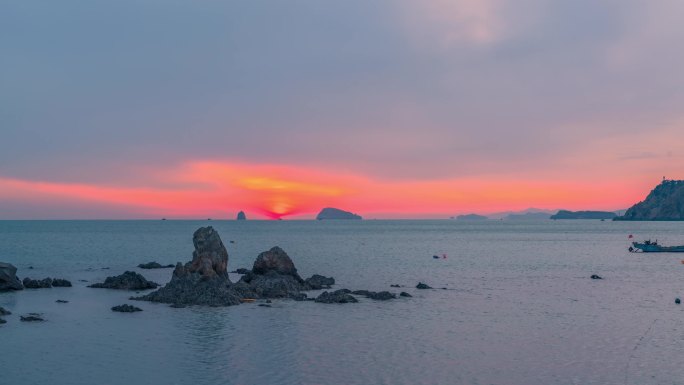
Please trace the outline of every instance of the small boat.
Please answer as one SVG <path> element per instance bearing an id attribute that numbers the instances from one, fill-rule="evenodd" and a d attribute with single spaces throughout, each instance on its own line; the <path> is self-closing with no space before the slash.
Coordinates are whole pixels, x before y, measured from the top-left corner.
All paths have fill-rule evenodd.
<path id="1" fill-rule="evenodd" d="M 647 240 L 642 243 L 638 242 L 632 242 L 633 246 L 629 248 L 629 251 L 634 252 L 684 252 L 684 245 L 680 246 L 664 246 L 660 245 L 657 241 L 653 241 Z"/>

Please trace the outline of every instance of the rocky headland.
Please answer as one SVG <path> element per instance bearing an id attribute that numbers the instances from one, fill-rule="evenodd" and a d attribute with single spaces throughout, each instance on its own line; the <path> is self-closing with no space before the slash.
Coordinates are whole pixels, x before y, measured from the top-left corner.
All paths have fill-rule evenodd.
<path id="1" fill-rule="evenodd" d="M 332 208 L 328 207 L 329 208 L 323 208 L 319 213 L 316 218 L 318 220 L 341 219 L 347 219 L 360 220 L 363 218 L 356 214 L 336 208 Z"/>
<path id="2" fill-rule="evenodd" d="M 634 205 L 627 210 L 623 216 L 614 218 L 614 220 L 654 221 L 677 221 L 684 220 L 684 181 L 680 180 L 663 180 L 663 182 L 654 188 L 648 195 L 645 200 Z"/>

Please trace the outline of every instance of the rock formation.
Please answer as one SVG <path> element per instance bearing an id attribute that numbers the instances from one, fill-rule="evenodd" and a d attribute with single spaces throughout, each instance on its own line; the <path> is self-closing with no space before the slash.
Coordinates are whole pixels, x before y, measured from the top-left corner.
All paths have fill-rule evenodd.
<path id="1" fill-rule="evenodd" d="M 42 317 L 42 314 L 38 313 L 29 313 L 29 314 L 21 316 L 20 317 L 20 321 L 26 322 L 45 321 Z"/>
<path id="2" fill-rule="evenodd" d="M 306 279 L 305 282 L 310 288 L 312 290 L 329 289 L 335 284 L 335 280 L 331 277 L 327 277 L 315 274 L 311 277 Z"/>
<path id="3" fill-rule="evenodd" d="M 143 310 L 139 308 L 128 304 L 122 304 L 124 305 L 120 305 L 112 307 L 111 310 L 117 312 L 125 312 L 129 313 L 142 311 Z"/>
<path id="4" fill-rule="evenodd" d="M 348 290 L 341 289 L 333 292 L 328 292 L 326 291 L 320 294 L 315 300 L 315 302 L 322 303 L 330 304 L 335 303 L 355 303 L 359 301 L 351 295 L 350 295 Z"/>
<path id="5" fill-rule="evenodd" d="M 17 278 L 16 274 L 17 268 L 10 264 L 6 263 L 0 262 L 0 291 L 15 290 L 21 290 L 24 288 L 22 282 Z"/>
<path id="6" fill-rule="evenodd" d="M 87 286 L 91 288 L 103 288 L 125 290 L 144 290 L 153 289 L 159 286 L 157 283 L 147 280 L 140 274 L 131 271 L 127 271 L 118 276 L 107 277 L 104 283 L 98 283 Z"/>
<path id="7" fill-rule="evenodd" d="M 362 217 L 353 213 L 335 208 L 328 208 L 330 207 L 322 209 L 316 218 L 317 220 L 334 219 L 354 219 L 358 220 L 362 219 Z"/>
<path id="8" fill-rule="evenodd" d="M 615 218 L 615 220 L 631 220 L 662 221 L 675 221 L 684 220 L 684 181 L 678 180 L 663 180 L 663 182 L 654 188 L 648 195 L 645 200 L 634 205 L 626 211 L 622 217 Z"/>
<path id="9" fill-rule="evenodd" d="M 426 284 L 425 283 L 419 282 L 416 287 L 418 289 L 431 289 L 433 288 Z"/>
<path id="10" fill-rule="evenodd" d="M 245 213 L 242 211 L 240 211 L 237 215 L 237 220 L 245 220 L 247 219 Z"/>
<path id="11" fill-rule="evenodd" d="M 24 278 L 23 283 L 24 287 L 28 289 L 51 288 L 53 280 L 49 277 L 41 280 L 34 280 L 27 277 L 28 278 Z"/>
<path id="12" fill-rule="evenodd" d="M 613 212 L 599 211 L 576 211 L 576 212 L 565 210 L 559 210 L 558 212 L 550 217 L 550 219 L 611 219 L 616 218 L 617 214 Z"/>
<path id="13" fill-rule="evenodd" d="M 52 286 L 55 287 L 72 287 L 72 283 L 69 281 L 65 279 L 54 279 L 52 282 Z"/>
<path id="14" fill-rule="evenodd" d="M 7 310 L 2 307 L 0 307 L 0 316 L 1 316 L 11 315 L 12 313 L 11 312 Z"/>

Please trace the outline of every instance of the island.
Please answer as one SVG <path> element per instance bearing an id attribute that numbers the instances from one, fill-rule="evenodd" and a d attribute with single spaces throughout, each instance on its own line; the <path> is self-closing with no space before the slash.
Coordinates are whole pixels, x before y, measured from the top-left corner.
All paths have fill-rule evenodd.
<path id="1" fill-rule="evenodd" d="M 511 214 L 507 215 L 504 219 L 509 220 L 543 220 L 550 219 L 551 214 L 542 212 L 528 212 L 523 214 Z"/>
<path id="2" fill-rule="evenodd" d="M 247 219 L 245 214 L 244 211 L 240 211 L 237 215 L 236 221 L 237 220 L 245 220 Z"/>
<path id="3" fill-rule="evenodd" d="M 614 220 L 651 221 L 679 221 L 684 220 L 684 180 L 667 180 L 665 179 L 649 193 L 644 201 L 637 203 L 628 209 L 623 216 L 615 217 Z"/>
<path id="4" fill-rule="evenodd" d="M 558 212 L 550 217 L 550 219 L 594 219 L 599 220 L 604 219 L 611 219 L 616 218 L 617 214 L 613 212 L 601 211 L 579 211 L 559 210 Z"/>
<path id="5" fill-rule="evenodd" d="M 322 209 L 316 217 L 317 220 L 340 219 L 345 219 L 360 220 L 363 218 L 356 214 L 346 211 L 335 208 L 326 207 Z"/>
<path id="6" fill-rule="evenodd" d="M 465 215 L 458 215 L 455 219 L 459 220 L 460 221 L 477 221 L 490 219 L 487 217 L 482 215 L 474 214 L 467 214 Z"/>

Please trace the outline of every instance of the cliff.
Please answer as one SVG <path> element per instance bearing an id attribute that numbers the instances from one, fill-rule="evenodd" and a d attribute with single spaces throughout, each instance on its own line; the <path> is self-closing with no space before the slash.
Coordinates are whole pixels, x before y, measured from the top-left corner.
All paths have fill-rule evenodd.
<path id="1" fill-rule="evenodd" d="M 617 216 L 614 212 L 596 211 L 576 211 L 560 210 L 549 218 L 554 219 L 612 219 Z"/>
<path id="2" fill-rule="evenodd" d="M 362 217 L 353 213 L 335 208 L 324 208 L 319 213 L 316 218 L 317 220 L 332 219 L 355 219 L 359 220 L 363 218 Z"/>
<path id="3" fill-rule="evenodd" d="M 623 216 L 615 218 L 615 220 L 638 220 L 661 221 L 675 221 L 684 220 L 684 181 L 680 180 L 665 180 L 649 193 L 645 200 L 636 204 L 629 208 Z"/>

